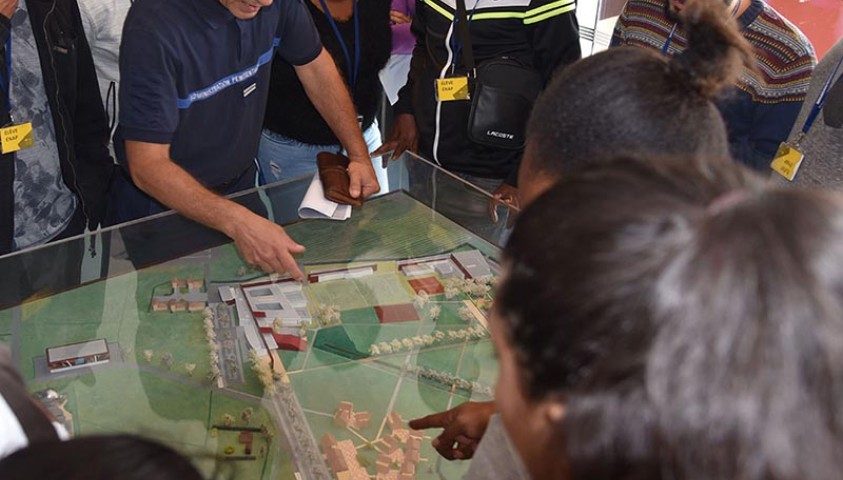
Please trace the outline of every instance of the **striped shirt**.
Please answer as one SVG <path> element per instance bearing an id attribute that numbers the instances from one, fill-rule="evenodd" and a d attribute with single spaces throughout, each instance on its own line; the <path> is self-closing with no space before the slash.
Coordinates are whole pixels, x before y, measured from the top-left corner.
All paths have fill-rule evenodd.
<path id="1" fill-rule="evenodd" d="M 786 139 L 809 88 L 810 78 L 816 63 L 816 58 L 812 45 L 799 29 L 761 0 L 752 0 L 751 6 L 737 19 L 743 35 L 755 49 L 756 69 L 745 69 L 735 86 L 736 90 L 718 103 L 729 131 L 733 157 L 757 169 L 766 169 L 780 143 Z M 628 0 L 614 30 L 612 46 L 628 45 L 654 49 L 660 51 L 667 45 L 667 53 L 671 55 L 681 53 L 687 46 L 686 32 L 678 25 L 673 37 L 667 41 L 676 23 L 666 15 L 666 2 L 662 0 Z"/>

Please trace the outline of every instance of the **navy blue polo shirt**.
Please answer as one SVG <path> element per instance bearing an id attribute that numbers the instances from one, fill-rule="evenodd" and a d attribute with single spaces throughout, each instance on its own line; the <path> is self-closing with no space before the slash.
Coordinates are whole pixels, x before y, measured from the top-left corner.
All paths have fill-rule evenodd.
<path id="1" fill-rule="evenodd" d="M 129 140 L 170 145 L 170 156 L 174 161 L 207 187 L 213 188 L 237 178 L 253 163 L 257 151 L 268 94 L 271 59 L 276 53 L 293 65 L 303 65 L 315 59 L 322 49 L 319 35 L 302 0 L 275 0 L 271 6 L 262 8 L 254 19 L 238 20 L 217 0 L 139 0 L 134 2 L 125 22 L 120 53 L 120 126 L 114 137 L 119 164 L 127 167 L 123 140 Z"/>

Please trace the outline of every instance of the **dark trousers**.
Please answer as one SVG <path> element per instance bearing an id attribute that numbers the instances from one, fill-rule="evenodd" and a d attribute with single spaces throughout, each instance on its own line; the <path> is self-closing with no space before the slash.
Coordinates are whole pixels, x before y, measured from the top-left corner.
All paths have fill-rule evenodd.
<path id="1" fill-rule="evenodd" d="M 81 280 L 81 268 L 85 243 L 83 238 L 73 240 L 63 241 L 67 238 L 82 234 L 85 228 L 85 218 L 80 205 L 68 224 L 62 232 L 52 240 L 50 245 L 34 248 L 0 259 L 0 307 L 15 305 L 32 298 L 39 298 L 78 286 Z"/>

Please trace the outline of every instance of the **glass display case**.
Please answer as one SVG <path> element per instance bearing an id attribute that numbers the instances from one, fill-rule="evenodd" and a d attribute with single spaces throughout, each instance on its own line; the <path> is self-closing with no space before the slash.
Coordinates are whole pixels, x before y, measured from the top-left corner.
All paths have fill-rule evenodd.
<path id="1" fill-rule="evenodd" d="M 127 432 L 158 439 L 194 458 L 208 476 L 218 467 L 244 479 L 460 478 L 468 463 L 443 461 L 429 443 L 435 432 L 410 431 L 406 420 L 449 408 L 466 400 L 490 400 L 497 372 L 486 321 L 499 268 L 499 244 L 506 235 L 506 209 L 497 206 L 498 223 L 491 222 L 491 196 L 418 157 L 406 154 L 388 165 L 389 187 L 356 209 L 347 221 L 297 219 L 297 211 L 311 178 L 303 178 L 246 191 L 233 199 L 284 226 L 289 235 L 308 249 L 297 258 L 308 280 L 300 284 L 283 275 L 268 275 L 246 265 L 229 239 L 171 212 L 0 258 L 0 343 L 6 343 L 31 392 L 75 435 Z"/>

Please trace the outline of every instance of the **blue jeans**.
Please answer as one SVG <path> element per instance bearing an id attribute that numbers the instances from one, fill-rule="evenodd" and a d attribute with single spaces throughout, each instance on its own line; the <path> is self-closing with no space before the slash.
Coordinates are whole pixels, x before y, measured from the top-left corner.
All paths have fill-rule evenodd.
<path id="1" fill-rule="evenodd" d="M 261 173 L 261 184 L 266 184 L 307 175 L 311 175 L 316 172 L 316 158 L 318 153 L 326 151 L 336 152 L 341 149 L 341 145 L 316 145 L 303 143 L 274 132 L 264 129 L 262 134 L 257 157 Z M 377 120 L 370 127 L 362 132 L 370 153 L 381 146 L 382 140 Z M 381 161 L 378 157 L 374 162 L 374 167 L 381 189 L 381 193 L 386 193 L 388 189 L 386 170 L 381 167 Z"/>

